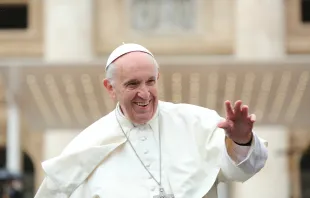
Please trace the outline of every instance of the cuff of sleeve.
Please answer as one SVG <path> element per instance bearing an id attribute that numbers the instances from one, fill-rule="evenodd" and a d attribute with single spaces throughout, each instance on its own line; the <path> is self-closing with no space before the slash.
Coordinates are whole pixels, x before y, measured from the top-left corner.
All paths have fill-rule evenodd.
<path id="1" fill-rule="evenodd" d="M 230 159 L 231 160 L 233 161 L 236 166 L 238 166 L 248 159 L 252 152 L 253 152 L 253 148 L 255 147 L 256 140 L 254 132 L 253 135 L 252 141 L 250 146 L 241 146 L 237 144 L 233 141 L 227 137 L 225 138 L 226 148 L 226 153 Z"/>

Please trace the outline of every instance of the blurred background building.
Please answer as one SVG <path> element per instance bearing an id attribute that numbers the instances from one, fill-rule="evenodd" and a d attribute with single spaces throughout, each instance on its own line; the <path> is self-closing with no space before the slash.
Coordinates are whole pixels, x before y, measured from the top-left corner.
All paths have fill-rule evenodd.
<path id="1" fill-rule="evenodd" d="M 44 176 L 41 166 L 42 161 L 58 155 L 67 143 L 84 128 L 113 109 L 115 104 L 110 100 L 102 85 L 104 74 L 104 67 L 108 54 L 115 48 L 124 42 L 142 44 L 154 53 L 161 67 L 160 96 L 162 100 L 195 104 L 214 109 L 224 116 L 224 101 L 241 99 L 250 106 L 250 111 L 258 115 L 255 131 L 269 142 L 269 160 L 265 167 L 257 176 L 242 184 L 220 185 L 220 198 L 310 198 L 310 192 L 310 92 L 309 83 L 310 61 L 310 0 L 65 0 L 0 0 L 0 168 L 22 176 L 24 197 L 28 198 L 33 197 Z"/>

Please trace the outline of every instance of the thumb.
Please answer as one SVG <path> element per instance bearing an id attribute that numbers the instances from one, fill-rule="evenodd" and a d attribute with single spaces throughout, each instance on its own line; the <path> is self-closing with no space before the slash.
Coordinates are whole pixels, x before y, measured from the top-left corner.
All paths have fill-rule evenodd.
<path id="1" fill-rule="evenodd" d="M 217 124 L 218 127 L 223 129 L 227 129 L 231 127 L 230 126 L 229 122 L 225 120 L 226 121 L 222 121 Z"/>

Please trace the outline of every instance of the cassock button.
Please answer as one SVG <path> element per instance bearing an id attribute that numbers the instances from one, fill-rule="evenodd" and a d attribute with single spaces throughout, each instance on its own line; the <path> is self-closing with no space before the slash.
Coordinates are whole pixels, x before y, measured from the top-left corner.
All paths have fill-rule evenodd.
<path id="1" fill-rule="evenodd" d="M 148 138 L 145 137 L 141 137 L 141 140 L 144 141 Z"/>
<path id="2" fill-rule="evenodd" d="M 100 196 L 99 195 L 96 195 L 92 198 L 100 198 Z"/>
<path id="3" fill-rule="evenodd" d="M 144 154 L 148 154 L 149 152 L 150 151 L 146 150 L 145 149 Z"/>
<path id="4" fill-rule="evenodd" d="M 149 168 L 150 166 L 150 164 L 146 164 L 146 167 Z"/>

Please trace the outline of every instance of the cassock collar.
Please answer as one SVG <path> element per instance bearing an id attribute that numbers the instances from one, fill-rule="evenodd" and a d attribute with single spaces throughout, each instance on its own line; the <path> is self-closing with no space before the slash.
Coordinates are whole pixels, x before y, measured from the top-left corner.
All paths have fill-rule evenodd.
<path id="1" fill-rule="evenodd" d="M 158 131 L 158 120 L 160 104 L 160 100 L 158 103 L 158 105 L 156 111 L 151 120 L 144 124 L 138 124 L 132 123 L 129 119 L 125 117 L 121 110 L 120 105 L 121 104 L 117 103 L 115 111 L 116 113 L 116 117 L 120 123 L 121 125 L 121 126 L 126 134 L 126 135 L 134 128 L 142 128 L 140 129 L 147 128 L 149 124 L 153 131 Z"/>

